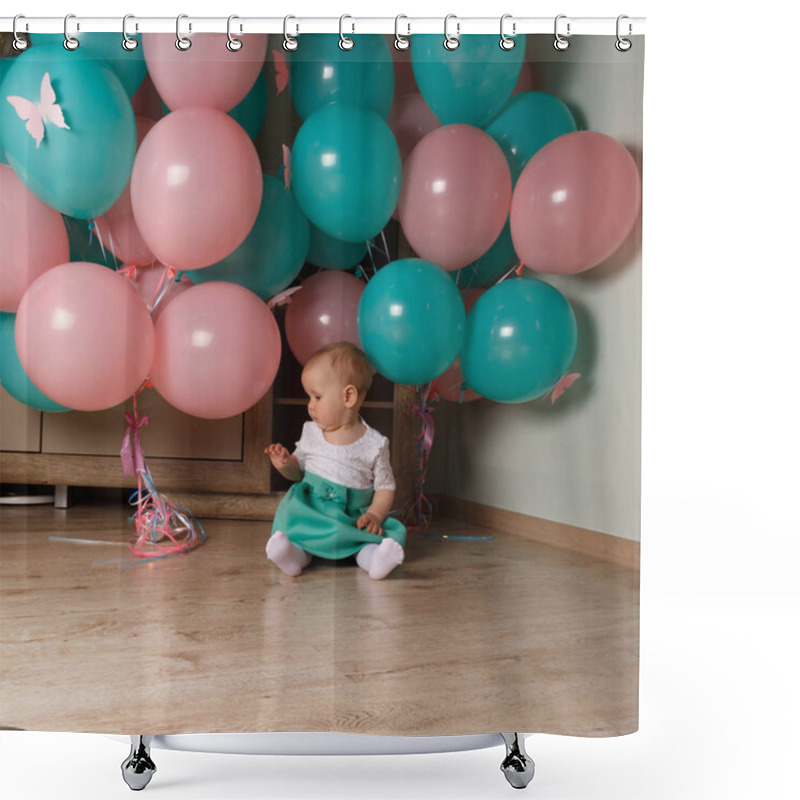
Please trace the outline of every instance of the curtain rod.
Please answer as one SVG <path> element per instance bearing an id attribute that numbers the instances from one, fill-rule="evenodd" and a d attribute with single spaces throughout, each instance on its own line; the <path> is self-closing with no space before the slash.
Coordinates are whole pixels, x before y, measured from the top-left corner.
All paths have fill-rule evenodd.
<path id="1" fill-rule="evenodd" d="M 231 31 L 237 35 L 252 33 L 288 33 L 293 36 L 304 33 L 351 33 L 393 34 L 397 31 L 401 36 L 445 33 L 445 19 L 441 17 L 358 17 L 347 15 L 343 17 L 309 17 L 292 15 L 288 17 L 232 17 Z M 504 15 L 502 27 L 507 36 L 518 34 L 553 34 L 556 29 L 563 35 L 639 35 L 644 33 L 645 17 L 571 17 L 565 14 L 554 17 L 518 17 Z M 446 29 L 452 34 L 501 33 L 501 17 L 460 17 L 450 14 Z M 122 17 L 85 17 L 70 14 L 67 23 L 70 34 L 85 32 L 122 32 Z M 126 24 L 127 34 L 163 32 L 176 33 L 176 17 L 137 17 L 129 15 Z M 65 33 L 65 17 L 30 17 L 19 15 L 16 27 L 18 33 Z M 181 15 L 181 33 L 227 32 L 229 23 L 228 17 L 200 17 Z M 11 32 L 14 28 L 14 17 L 2 16 L 0 20 L 0 31 Z"/>

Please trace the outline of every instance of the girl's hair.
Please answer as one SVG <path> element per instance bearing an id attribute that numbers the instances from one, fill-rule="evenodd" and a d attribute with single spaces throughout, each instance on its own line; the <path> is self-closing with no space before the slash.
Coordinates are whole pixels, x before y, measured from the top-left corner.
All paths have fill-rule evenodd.
<path id="1" fill-rule="evenodd" d="M 327 345 L 314 353 L 307 361 L 304 368 L 308 368 L 319 361 L 327 360 L 330 367 L 345 385 L 352 384 L 357 388 L 360 396 L 365 396 L 372 384 L 374 370 L 363 351 L 351 343 L 342 341 Z"/>

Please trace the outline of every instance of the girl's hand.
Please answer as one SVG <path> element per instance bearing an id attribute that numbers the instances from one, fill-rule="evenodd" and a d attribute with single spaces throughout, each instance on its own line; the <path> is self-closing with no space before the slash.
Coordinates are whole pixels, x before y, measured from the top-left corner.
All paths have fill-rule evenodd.
<path id="1" fill-rule="evenodd" d="M 356 524 L 359 529 L 366 528 L 369 533 L 376 535 L 383 535 L 381 524 L 381 521 L 374 513 L 366 512 L 360 516 Z"/>
<path id="2" fill-rule="evenodd" d="M 280 444 L 270 444 L 265 450 L 265 452 L 269 457 L 273 466 L 279 470 L 284 469 L 287 465 L 290 458 L 290 454 L 286 448 Z"/>

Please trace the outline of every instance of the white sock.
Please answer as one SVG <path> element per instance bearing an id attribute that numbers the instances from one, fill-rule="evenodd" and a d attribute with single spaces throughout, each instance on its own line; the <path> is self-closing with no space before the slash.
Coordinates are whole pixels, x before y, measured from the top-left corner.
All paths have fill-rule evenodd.
<path id="1" fill-rule="evenodd" d="M 404 562 L 404 550 L 398 542 L 390 538 L 385 538 L 380 545 L 374 544 L 365 545 L 356 555 L 357 564 L 368 573 L 370 578 L 374 580 L 380 580 L 386 577 L 394 568 Z"/>
<path id="2" fill-rule="evenodd" d="M 291 542 L 283 531 L 275 531 L 268 541 L 266 547 L 267 557 L 272 561 L 286 574 L 293 577 L 298 576 L 305 567 L 310 563 L 312 556 Z"/>
<path id="3" fill-rule="evenodd" d="M 368 573 L 371 565 L 373 553 L 378 549 L 379 545 L 375 544 L 368 544 L 356 553 L 356 560 L 359 567 Z"/>

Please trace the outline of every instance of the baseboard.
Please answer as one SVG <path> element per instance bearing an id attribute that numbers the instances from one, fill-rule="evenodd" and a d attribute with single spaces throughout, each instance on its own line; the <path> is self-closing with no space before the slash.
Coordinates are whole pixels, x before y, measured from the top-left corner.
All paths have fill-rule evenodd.
<path id="1" fill-rule="evenodd" d="M 441 512 L 473 524 L 513 534 L 540 543 L 565 549 L 638 571 L 640 556 L 640 542 L 632 540 L 486 505 L 447 495 L 438 495 L 435 499 L 437 507 Z"/>

